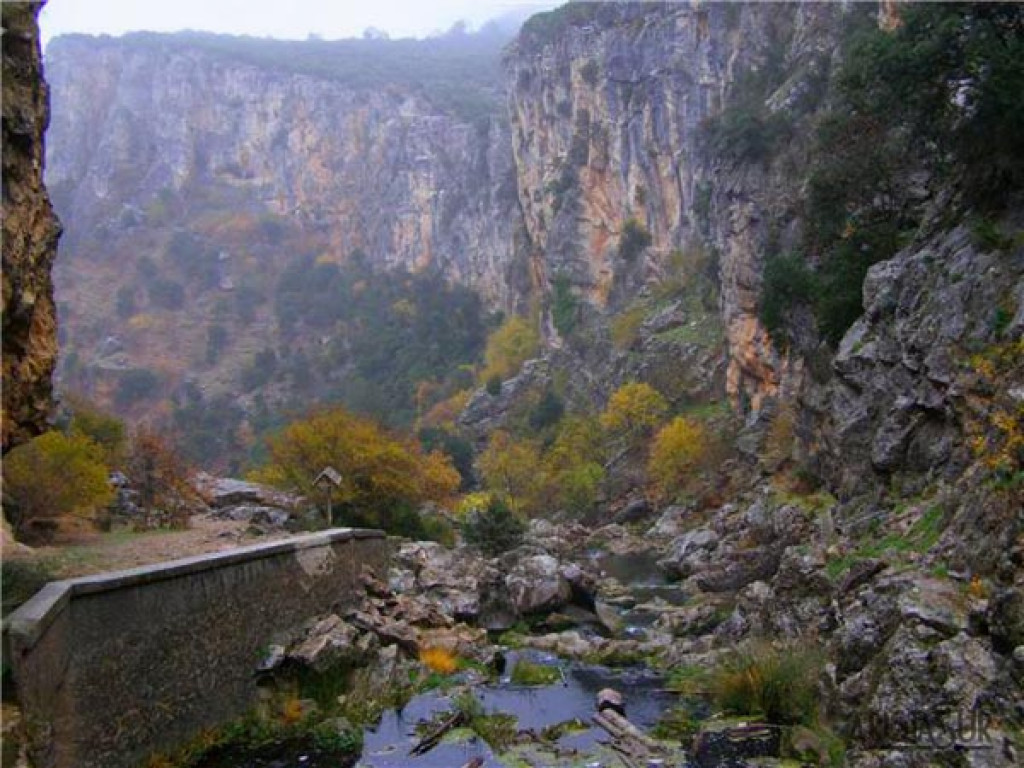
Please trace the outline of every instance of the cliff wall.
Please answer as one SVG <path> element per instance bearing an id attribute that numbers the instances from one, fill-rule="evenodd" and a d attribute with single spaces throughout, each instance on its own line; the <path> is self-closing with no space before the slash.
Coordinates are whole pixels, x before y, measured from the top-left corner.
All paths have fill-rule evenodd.
<path id="1" fill-rule="evenodd" d="M 57 357 L 56 318 L 51 275 L 60 229 L 43 182 L 43 135 L 49 119 L 49 92 L 44 80 L 37 17 L 43 3 L 4 3 L 3 8 L 3 113 L 2 120 L 3 168 L 2 225 L 3 247 L 2 291 L 3 385 L 2 442 L 4 452 L 43 431 L 51 408 L 51 376 Z"/>

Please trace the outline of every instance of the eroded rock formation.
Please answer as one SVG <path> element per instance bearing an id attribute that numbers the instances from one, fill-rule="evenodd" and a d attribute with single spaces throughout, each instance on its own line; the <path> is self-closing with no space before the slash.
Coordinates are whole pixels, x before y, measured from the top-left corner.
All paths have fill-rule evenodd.
<path id="1" fill-rule="evenodd" d="M 43 431 L 51 406 L 51 376 L 57 357 L 56 318 L 51 275 L 60 229 L 43 182 L 43 135 L 49 119 L 49 93 L 43 77 L 37 18 L 42 2 L 3 3 L 3 115 L 2 119 L 3 165 L 3 284 L 3 395 L 2 442 L 4 451 Z"/>

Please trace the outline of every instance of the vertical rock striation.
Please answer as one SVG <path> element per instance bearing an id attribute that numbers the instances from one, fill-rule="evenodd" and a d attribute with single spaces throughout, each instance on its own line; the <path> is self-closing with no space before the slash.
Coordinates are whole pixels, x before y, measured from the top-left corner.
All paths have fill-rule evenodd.
<path id="1" fill-rule="evenodd" d="M 757 407 L 764 396 L 775 394 L 784 378 L 786 362 L 776 353 L 757 317 L 763 253 L 774 234 L 768 224 L 792 203 L 798 181 L 778 163 L 721 163 L 708 149 L 703 125 L 729 104 L 742 73 L 759 72 L 782 60 L 793 77 L 768 95 L 775 110 L 786 111 L 810 66 L 831 53 L 838 8 L 815 4 L 761 5 L 623 3 L 570 6 L 530 19 L 506 57 L 510 94 L 510 115 L 521 205 L 535 256 L 532 270 L 545 285 L 558 275 L 567 275 L 595 307 L 613 306 L 646 280 L 664 274 L 671 252 L 704 241 L 718 250 L 722 314 L 728 341 L 728 391 L 736 402 L 747 397 Z M 629 221 L 649 232 L 652 244 L 640 261 L 625 257 L 619 245 Z"/>
<path id="2" fill-rule="evenodd" d="M 3 112 L 2 116 L 3 166 L 2 220 L 3 306 L 2 312 L 3 384 L 2 445 L 5 451 L 43 431 L 51 405 L 51 377 L 57 357 L 56 320 L 51 273 L 60 229 L 43 182 L 43 135 L 49 119 L 49 94 L 43 75 L 37 18 L 42 2 L 21 2 L 2 5 L 3 41 Z"/>

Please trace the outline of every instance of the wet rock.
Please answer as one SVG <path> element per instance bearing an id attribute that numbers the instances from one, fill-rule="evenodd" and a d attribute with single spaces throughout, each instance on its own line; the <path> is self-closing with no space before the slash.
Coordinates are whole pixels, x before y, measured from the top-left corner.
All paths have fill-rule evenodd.
<path id="1" fill-rule="evenodd" d="M 733 721 L 710 721 L 703 724 L 694 742 L 693 752 L 695 764 L 701 768 L 717 768 L 724 765 L 744 764 L 741 762 L 748 759 L 779 757 L 781 748 L 782 727 L 760 723 L 737 723 Z"/>
<path id="2" fill-rule="evenodd" d="M 505 584 L 513 609 L 520 615 L 527 615 L 557 609 L 567 604 L 572 596 L 572 589 L 567 579 L 562 575 L 558 561 L 549 555 L 535 555 L 519 560 L 505 579 Z"/>
<path id="3" fill-rule="evenodd" d="M 685 578 L 706 568 L 711 562 L 710 552 L 716 548 L 720 539 L 719 535 L 713 530 L 709 528 L 699 528 L 688 532 L 677 538 L 670 544 L 667 556 L 658 561 L 658 566 L 664 570 L 670 577 Z"/>

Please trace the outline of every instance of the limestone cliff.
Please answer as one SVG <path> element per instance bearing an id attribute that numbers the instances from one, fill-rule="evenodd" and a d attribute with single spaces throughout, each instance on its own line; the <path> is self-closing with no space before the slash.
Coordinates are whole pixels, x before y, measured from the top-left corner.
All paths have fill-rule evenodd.
<path id="1" fill-rule="evenodd" d="M 765 95 L 779 111 L 788 108 L 815 69 L 827 66 L 841 8 L 817 4 L 761 5 L 624 3 L 571 5 L 530 20 L 506 58 L 510 84 L 510 114 L 521 205 L 535 251 L 534 272 L 547 284 L 557 275 L 567 275 L 593 305 L 604 307 L 630 297 L 640 283 L 665 276 L 671 253 L 703 240 L 718 250 L 722 314 L 728 342 L 728 390 L 735 403 L 748 398 L 756 409 L 763 397 L 778 392 L 786 363 L 773 348 L 757 318 L 762 256 L 772 232 L 767 224 L 792 202 L 795 181 L 782 162 L 723 164 L 712 158 L 702 134 L 703 125 L 731 100 L 739 77 L 784 62 L 788 74 Z M 629 222 L 650 234 L 651 245 L 639 260 L 624 256 L 622 241 Z"/>
<path id="2" fill-rule="evenodd" d="M 49 119 L 48 91 L 43 76 L 37 16 L 43 3 L 3 3 L 3 114 L 2 118 L 3 172 L 2 226 L 3 230 L 3 395 L 2 442 L 4 451 L 43 431 L 51 406 L 51 376 L 57 356 L 56 321 L 51 274 L 60 229 L 43 183 L 43 134 Z"/>
<path id="3" fill-rule="evenodd" d="M 58 38 L 47 52 L 55 103 L 48 180 L 61 207 L 66 208 L 76 256 L 97 258 L 82 241 L 97 229 L 123 228 L 135 209 L 149 214 L 144 224 L 159 226 L 157 207 L 217 190 L 220 198 L 206 201 L 209 213 L 246 209 L 282 216 L 296 225 L 323 235 L 316 244 L 338 261 L 357 248 L 382 265 L 421 269 L 431 265 L 507 307 L 515 303 L 515 285 L 505 272 L 513 260 L 516 206 L 507 126 L 484 106 L 472 119 L 440 106 L 412 88 L 390 82 L 376 88 L 275 68 L 249 56 L 247 47 L 227 53 L 205 38 L 137 35 L 118 39 Z"/>

